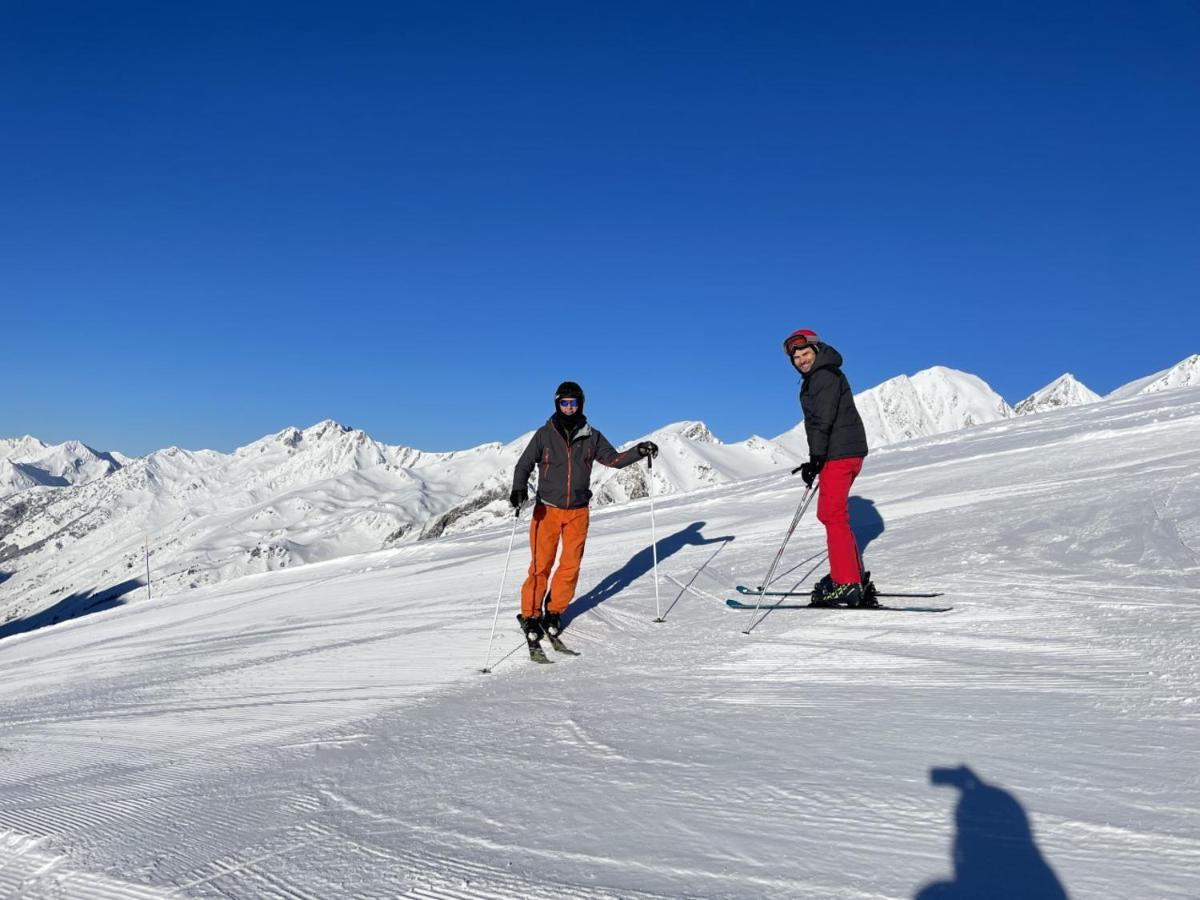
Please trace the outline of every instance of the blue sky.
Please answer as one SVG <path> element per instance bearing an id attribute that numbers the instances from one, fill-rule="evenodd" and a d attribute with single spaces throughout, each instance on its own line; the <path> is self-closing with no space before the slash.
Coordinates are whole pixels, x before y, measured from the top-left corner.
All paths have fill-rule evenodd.
<path id="1" fill-rule="evenodd" d="M 292 3 L 7 2 L 0 9 L 0 272 L 6 378 L 0 435 L 25 434 L 138 453 L 170 444 L 226 450 L 277 429 L 333 417 L 384 440 L 438 451 L 516 437 L 546 417 L 554 385 L 567 378 L 584 384 L 590 418 L 617 442 L 675 420 L 703 419 L 725 440 L 780 433 L 797 421 L 796 382 L 779 345 L 793 328 L 813 327 L 842 351 L 855 389 L 939 363 L 979 374 L 1013 403 L 1068 369 L 1101 393 L 1200 351 L 1200 4 L 1190 2 L 986 3 Z"/>

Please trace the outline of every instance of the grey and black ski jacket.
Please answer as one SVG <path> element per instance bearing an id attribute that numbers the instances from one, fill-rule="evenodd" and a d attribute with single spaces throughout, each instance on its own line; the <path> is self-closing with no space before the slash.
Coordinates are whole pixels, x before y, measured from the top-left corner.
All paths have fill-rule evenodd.
<path id="1" fill-rule="evenodd" d="M 594 461 L 613 468 L 624 468 L 641 458 L 635 447 L 618 453 L 602 433 L 585 423 L 569 440 L 556 426 L 553 415 L 533 436 L 517 463 L 514 471 L 513 490 L 526 488 L 535 464 L 540 468 L 536 501 L 563 510 L 587 507 L 591 499 L 590 478 Z"/>
<path id="2" fill-rule="evenodd" d="M 823 456 L 830 460 L 866 456 L 868 451 L 865 429 L 854 402 L 850 384 L 840 369 L 844 358 L 832 347 L 825 343 L 818 352 L 813 366 L 807 374 L 802 375 L 803 382 L 800 397 L 810 455 Z"/>

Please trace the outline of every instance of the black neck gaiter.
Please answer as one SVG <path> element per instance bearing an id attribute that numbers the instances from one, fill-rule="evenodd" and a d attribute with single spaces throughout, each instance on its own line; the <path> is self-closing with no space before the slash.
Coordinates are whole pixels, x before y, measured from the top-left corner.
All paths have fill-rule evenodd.
<path id="1" fill-rule="evenodd" d="M 556 428 L 569 439 L 573 437 L 586 423 L 586 418 L 582 412 L 578 412 L 570 416 L 566 416 L 560 411 L 556 410 L 554 417 Z"/>

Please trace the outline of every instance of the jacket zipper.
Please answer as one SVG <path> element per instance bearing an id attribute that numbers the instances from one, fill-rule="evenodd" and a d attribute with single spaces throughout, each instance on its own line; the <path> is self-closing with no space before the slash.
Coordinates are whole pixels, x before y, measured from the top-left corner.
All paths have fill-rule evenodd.
<path id="1" fill-rule="evenodd" d="M 567 473 L 566 508 L 570 508 L 571 504 L 572 460 L 573 453 L 570 440 L 564 437 L 564 441 L 566 445 L 568 466 Z"/>

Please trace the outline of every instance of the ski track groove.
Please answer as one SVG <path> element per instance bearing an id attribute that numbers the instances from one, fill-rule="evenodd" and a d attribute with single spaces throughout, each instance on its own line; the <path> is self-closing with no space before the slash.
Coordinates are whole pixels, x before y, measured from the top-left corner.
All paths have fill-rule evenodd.
<path id="1" fill-rule="evenodd" d="M 152 900 L 180 896 L 174 889 L 155 888 L 117 880 L 98 874 L 75 871 L 68 867 L 64 856 L 46 850 L 47 840 L 11 831 L 0 831 L 0 896 L 13 898 L 47 896 L 62 900 Z M 42 894 L 42 885 L 52 885 L 51 893 Z"/>

